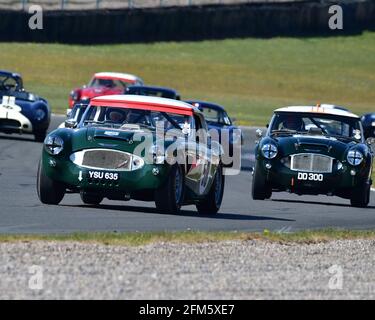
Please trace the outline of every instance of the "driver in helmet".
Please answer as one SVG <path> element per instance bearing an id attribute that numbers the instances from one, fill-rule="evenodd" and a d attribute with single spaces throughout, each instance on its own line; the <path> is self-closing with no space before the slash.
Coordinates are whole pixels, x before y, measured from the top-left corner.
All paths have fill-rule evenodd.
<path id="1" fill-rule="evenodd" d="M 302 117 L 291 115 L 287 115 L 283 121 L 282 124 L 282 129 L 286 129 L 296 131 L 303 131 L 305 130 L 305 126 L 303 120 L 300 118 Z"/>
<path id="2" fill-rule="evenodd" d="M 123 110 L 119 109 L 109 109 L 107 112 L 106 117 L 106 121 L 109 121 L 116 124 L 123 124 L 126 119 L 126 114 Z"/>
<path id="3" fill-rule="evenodd" d="M 105 87 L 109 88 L 113 88 L 115 86 L 113 80 L 109 79 L 99 79 L 99 85 Z"/>

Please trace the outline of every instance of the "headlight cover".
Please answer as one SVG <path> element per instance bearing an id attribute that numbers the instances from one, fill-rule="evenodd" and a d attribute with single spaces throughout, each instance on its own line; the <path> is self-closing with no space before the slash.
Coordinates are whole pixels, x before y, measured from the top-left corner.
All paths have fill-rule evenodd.
<path id="1" fill-rule="evenodd" d="M 364 157 L 362 153 L 360 151 L 356 150 L 351 150 L 348 152 L 347 159 L 348 163 L 353 166 L 357 166 L 362 163 Z"/>
<path id="2" fill-rule="evenodd" d="M 44 145 L 47 152 L 52 155 L 56 155 L 60 154 L 63 149 L 64 143 L 62 139 L 58 136 L 55 136 L 51 135 L 53 136 L 48 136 L 45 140 Z"/>
<path id="3" fill-rule="evenodd" d="M 37 121 L 41 121 L 45 118 L 46 114 L 46 112 L 42 109 L 37 109 L 35 112 L 35 118 Z"/>
<path id="4" fill-rule="evenodd" d="M 261 151 L 264 157 L 268 159 L 273 159 L 277 156 L 278 152 L 278 150 L 276 146 L 274 144 L 270 143 L 267 143 L 262 146 Z"/>

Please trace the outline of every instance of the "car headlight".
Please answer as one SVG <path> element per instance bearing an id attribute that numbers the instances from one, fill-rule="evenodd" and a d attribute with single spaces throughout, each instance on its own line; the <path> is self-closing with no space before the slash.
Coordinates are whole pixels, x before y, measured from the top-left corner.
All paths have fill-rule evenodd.
<path id="1" fill-rule="evenodd" d="M 161 148 L 157 145 L 153 145 L 151 148 L 150 152 L 152 155 L 153 159 L 153 163 L 158 164 L 163 164 L 165 160 L 165 158 L 164 151 L 160 149 Z"/>
<path id="2" fill-rule="evenodd" d="M 142 167 L 143 167 L 144 164 L 144 160 L 142 158 L 135 155 L 132 156 L 131 170 L 136 170 Z"/>
<path id="3" fill-rule="evenodd" d="M 41 109 L 37 109 L 35 112 L 35 119 L 38 121 L 40 121 L 44 119 L 46 115 L 46 112 L 45 111 Z"/>
<path id="4" fill-rule="evenodd" d="M 278 149 L 277 148 L 274 144 L 270 143 L 266 143 L 261 149 L 263 156 L 268 159 L 272 159 L 276 157 L 278 153 Z"/>
<path id="5" fill-rule="evenodd" d="M 357 166 L 362 163 L 364 157 L 362 153 L 360 151 L 356 150 L 351 150 L 348 152 L 347 159 L 348 163 L 353 166 Z"/>
<path id="6" fill-rule="evenodd" d="M 59 136 L 55 136 L 51 135 L 52 136 L 48 136 L 45 140 L 44 145 L 47 152 L 52 155 L 56 155 L 60 154 L 63 149 L 64 142 L 63 141 Z"/>

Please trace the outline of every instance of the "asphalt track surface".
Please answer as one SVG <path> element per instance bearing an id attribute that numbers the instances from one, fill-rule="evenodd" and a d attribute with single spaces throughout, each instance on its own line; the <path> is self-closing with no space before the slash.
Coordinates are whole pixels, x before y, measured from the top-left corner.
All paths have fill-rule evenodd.
<path id="1" fill-rule="evenodd" d="M 133 201 L 125 202 L 105 201 L 97 207 L 83 205 L 78 195 L 67 195 L 59 206 L 48 206 L 40 203 L 36 193 L 36 181 L 37 165 L 41 154 L 42 144 L 34 142 L 32 136 L 8 135 L 0 134 L 0 233 L 44 234 L 56 233 L 93 232 L 167 231 L 199 230 L 204 231 L 226 230 L 231 231 L 262 231 L 266 229 L 274 231 L 292 231 L 304 229 L 338 228 L 359 229 L 375 229 L 375 192 L 371 193 L 372 199 L 369 207 L 365 209 L 352 208 L 347 200 L 336 197 L 320 196 L 300 196 L 283 193 L 274 194 L 271 200 L 263 201 L 253 201 L 250 196 L 251 188 L 251 174 L 249 170 L 253 156 L 251 152 L 255 138 L 254 130 L 246 130 L 245 135 L 245 147 L 243 151 L 243 170 L 240 175 L 227 177 L 225 194 L 221 211 L 215 216 L 202 216 L 197 213 L 194 206 L 186 206 L 179 215 L 168 215 L 157 213 L 153 203 Z M 54 115 L 50 129 L 55 128 L 65 118 Z"/>

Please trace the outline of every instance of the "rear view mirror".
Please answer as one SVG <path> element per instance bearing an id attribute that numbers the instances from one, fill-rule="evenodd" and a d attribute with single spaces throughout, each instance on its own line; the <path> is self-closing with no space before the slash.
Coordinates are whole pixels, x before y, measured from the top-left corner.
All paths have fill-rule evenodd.
<path id="1" fill-rule="evenodd" d="M 69 119 L 65 121 L 65 126 L 66 128 L 70 128 L 72 129 L 76 127 L 77 126 L 77 122 L 73 120 Z"/>

